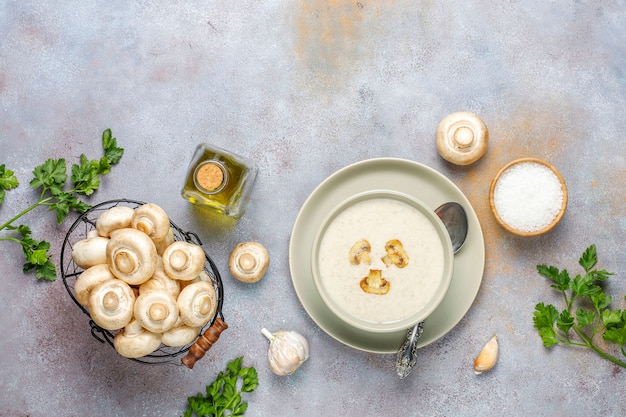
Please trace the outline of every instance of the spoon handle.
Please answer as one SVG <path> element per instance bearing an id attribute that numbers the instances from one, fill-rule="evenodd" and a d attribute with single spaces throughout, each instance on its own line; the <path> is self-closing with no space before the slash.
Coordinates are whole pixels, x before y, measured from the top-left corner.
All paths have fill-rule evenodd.
<path id="1" fill-rule="evenodd" d="M 424 330 L 424 321 L 417 323 L 412 329 L 408 330 L 406 339 L 403 344 L 397 352 L 396 367 L 397 375 L 402 379 L 410 374 L 417 362 L 417 342 Z"/>

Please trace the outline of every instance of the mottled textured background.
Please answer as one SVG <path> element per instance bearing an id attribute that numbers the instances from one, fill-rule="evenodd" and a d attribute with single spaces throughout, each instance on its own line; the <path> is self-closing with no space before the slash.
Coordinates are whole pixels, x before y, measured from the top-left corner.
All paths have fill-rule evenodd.
<path id="1" fill-rule="evenodd" d="M 562 302 L 534 267 L 543 262 L 578 271 L 577 259 L 588 244 L 597 243 L 601 267 L 616 272 L 606 288 L 615 298 L 614 307 L 624 308 L 626 289 L 624 182 L 626 171 L 626 4 L 622 1 L 468 1 L 464 2 L 307 0 L 281 1 L 110 1 L 104 2 L 7 0 L 0 2 L 0 163 L 15 171 L 22 185 L 9 193 L 0 208 L 0 223 L 38 199 L 28 185 L 34 167 L 49 158 L 100 157 L 100 132 L 109 127 L 127 152 L 89 202 L 125 197 L 160 203 L 182 228 L 197 231 L 224 274 L 225 296 L 224 314 L 230 327 L 210 352 L 193 370 L 178 366 L 147 366 L 128 361 L 91 337 L 87 317 L 74 305 L 60 279 L 49 284 L 22 273 L 22 250 L 14 243 L 1 242 L 0 343 L 0 416 L 176 416 L 184 412 L 186 397 L 202 391 L 231 358 L 241 355 L 259 371 L 260 386 L 248 396 L 250 416 L 337 415 L 349 416 L 626 415 L 623 391 L 626 371 L 588 351 L 572 348 L 544 348 L 531 323 L 536 302 Z M 451 179 L 465 193 L 478 214 L 485 235 L 486 265 L 481 287 L 472 309 L 449 334 L 419 351 L 421 367 L 403 381 L 395 375 L 393 355 L 365 353 L 342 345 L 319 329 L 302 308 L 290 282 L 288 252 L 291 229 L 302 203 L 321 181 L 335 171 L 356 161 L 383 156 L 402 157 L 428 165 Z M 518 238 L 499 228 L 488 207 L 489 182 L 504 164 L 519 157 L 538 157 L 552 162 L 565 178 L 570 192 L 567 213 L 556 229 L 542 237 Z M 218 225 L 179 196 L 191 153 L 199 142 L 208 142 L 253 158 L 261 169 L 247 212 L 237 224 Z M 453 166 L 438 156 L 433 136 L 440 119 L 457 110 L 480 114 L 490 130 L 488 154 L 470 167 Z M 297 330 L 310 340 L 312 358 L 291 377 L 275 377 L 266 366 L 267 345 L 260 328 Z M 261 240 L 269 249 L 273 259 L 266 278 L 253 286 L 237 282 L 226 271 L 229 249 L 242 240 Z M 53 214 L 41 209 L 24 217 L 38 238 L 50 240 L 56 264 L 70 220 L 57 226 Z M 493 333 L 499 334 L 501 357 L 494 370 L 479 376 L 473 374 L 472 361 Z"/>

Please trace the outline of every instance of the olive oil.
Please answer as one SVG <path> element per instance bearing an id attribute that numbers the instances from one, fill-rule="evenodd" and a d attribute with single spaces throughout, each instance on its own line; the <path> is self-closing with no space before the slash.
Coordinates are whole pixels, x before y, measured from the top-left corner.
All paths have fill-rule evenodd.
<path id="1" fill-rule="evenodd" d="M 196 149 L 188 169 L 182 193 L 183 197 L 193 204 L 209 207 L 227 216 L 234 217 L 239 217 L 243 214 L 251 192 L 258 171 L 255 165 L 248 159 L 225 150 L 208 144 L 199 144 Z"/>

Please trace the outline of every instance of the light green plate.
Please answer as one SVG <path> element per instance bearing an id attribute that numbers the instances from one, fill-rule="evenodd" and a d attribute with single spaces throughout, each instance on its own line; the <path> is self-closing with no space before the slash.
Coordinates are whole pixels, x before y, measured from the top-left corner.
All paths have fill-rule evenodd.
<path id="1" fill-rule="evenodd" d="M 456 326 L 470 308 L 478 292 L 483 276 L 485 255 L 483 234 L 477 216 L 470 203 L 460 190 L 447 178 L 433 169 L 413 161 L 395 158 L 378 158 L 357 162 L 334 173 L 320 184 L 305 201 L 296 219 L 292 232 L 289 250 L 290 271 L 294 288 L 303 307 L 319 327 L 332 337 L 344 344 L 360 350 L 375 353 L 396 353 L 406 337 L 406 330 L 383 334 L 373 333 L 350 326 L 336 317 L 323 301 L 313 282 L 311 256 L 314 239 L 323 220 L 340 202 L 351 196 L 365 191 L 386 189 L 411 195 L 435 209 L 446 201 L 456 201 L 464 207 L 468 216 L 469 229 L 465 245 L 455 256 L 452 281 L 444 299 L 434 312 L 425 321 L 424 331 L 418 343 L 418 347 L 423 347 L 441 338 Z"/>

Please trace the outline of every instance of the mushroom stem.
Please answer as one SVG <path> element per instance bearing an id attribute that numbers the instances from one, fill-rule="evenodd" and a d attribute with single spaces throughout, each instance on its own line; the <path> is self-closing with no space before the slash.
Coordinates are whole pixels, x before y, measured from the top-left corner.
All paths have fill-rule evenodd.
<path id="1" fill-rule="evenodd" d="M 169 314 L 169 310 L 168 310 L 167 306 L 161 303 L 155 303 L 150 306 L 148 310 L 148 314 L 150 318 L 151 319 L 155 321 L 161 321 L 165 319 Z"/>
<path id="2" fill-rule="evenodd" d="M 238 260 L 238 264 L 241 269 L 246 272 L 250 272 L 254 270 L 257 265 L 257 262 L 255 258 L 252 254 L 248 253 L 245 253 L 240 256 Z"/>
<path id="3" fill-rule="evenodd" d="M 265 328 L 263 328 L 262 327 L 261 332 L 269 341 L 272 341 L 275 337 L 272 333 Z"/>
<path id="4" fill-rule="evenodd" d="M 368 293 L 372 294 L 383 295 L 389 292 L 390 288 L 390 282 L 383 278 L 381 270 L 370 269 L 369 275 L 363 278 L 360 282 L 360 286 L 362 290 Z"/>

